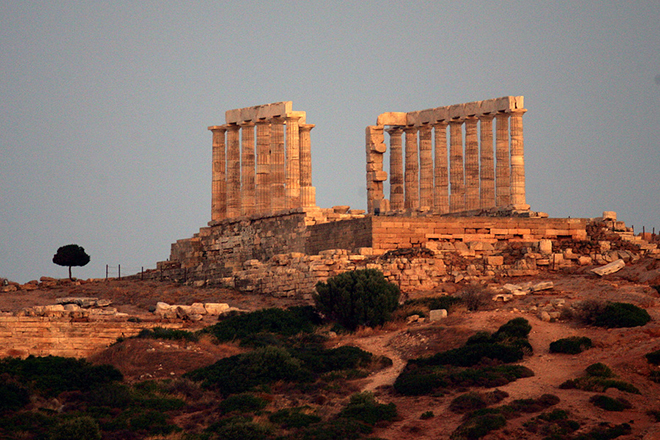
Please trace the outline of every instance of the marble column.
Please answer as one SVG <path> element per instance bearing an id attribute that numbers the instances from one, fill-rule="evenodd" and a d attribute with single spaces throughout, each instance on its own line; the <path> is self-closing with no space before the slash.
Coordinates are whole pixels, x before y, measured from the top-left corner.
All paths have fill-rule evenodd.
<path id="1" fill-rule="evenodd" d="M 286 209 L 285 192 L 285 161 L 284 138 L 284 120 L 281 118 L 273 118 L 271 121 L 271 177 L 271 204 L 273 212 L 278 212 Z"/>
<path id="2" fill-rule="evenodd" d="M 301 206 L 304 208 L 311 208 L 316 206 L 315 188 L 312 185 L 312 169 L 311 146 L 311 130 L 316 126 L 313 124 L 299 124 L 300 132 L 299 136 L 300 146 L 300 188 Z"/>
<path id="3" fill-rule="evenodd" d="M 287 115 L 286 120 L 286 176 L 285 180 L 286 184 L 285 194 L 286 202 L 286 208 L 289 209 L 299 208 L 301 206 L 300 199 L 300 155 L 299 132 L 298 120 L 300 119 L 300 116 Z"/>
<path id="4" fill-rule="evenodd" d="M 212 221 L 218 221 L 227 218 L 227 195 L 225 138 L 226 126 L 213 126 L 208 128 L 213 133 L 212 146 L 212 217 Z"/>
<path id="5" fill-rule="evenodd" d="M 525 208 L 521 205 L 526 205 L 525 182 L 524 153 L 523 128 L 523 123 L 522 118 L 527 109 L 516 109 L 511 111 L 510 127 L 511 137 L 511 204 L 516 205 L 521 208 Z"/>
<path id="6" fill-rule="evenodd" d="M 432 134 L 432 127 L 429 125 L 423 125 L 419 127 L 419 143 L 420 165 L 420 210 L 430 210 L 433 205 L 434 168 L 432 145 L 433 147 Z"/>
<path id="7" fill-rule="evenodd" d="M 465 210 L 465 187 L 464 170 L 463 147 L 463 136 L 462 129 L 463 121 L 459 119 L 453 119 L 449 122 L 450 128 L 450 184 L 451 188 L 450 197 L 450 212 L 459 212 Z"/>
<path id="8" fill-rule="evenodd" d="M 503 207 L 510 204 L 510 177 L 509 146 L 509 114 L 502 112 L 498 112 L 495 117 L 496 121 L 496 150 L 495 154 L 496 158 L 496 206 Z"/>
<path id="9" fill-rule="evenodd" d="M 256 197 L 255 184 L 255 141 L 254 137 L 255 123 L 251 121 L 241 122 L 241 197 L 241 213 L 245 216 L 250 216 L 255 214 Z"/>
<path id="10" fill-rule="evenodd" d="M 241 168 L 240 151 L 239 126 L 235 124 L 228 125 L 227 142 L 227 218 L 233 218 L 241 215 Z"/>
<path id="11" fill-rule="evenodd" d="M 435 156 L 434 177 L 434 212 L 441 214 L 445 214 L 449 212 L 448 172 L 447 149 L 447 140 L 446 129 L 448 122 L 443 120 L 438 122 L 434 126 Z"/>
<path id="12" fill-rule="evenodd" d="M 419 207 L 419 162 L 418 155 L 417 132 L 417 128 L 413 126 L 408 126 L 404 128 L 405 136 L 405 173 L 404 177 L 405 183 L 404 204 L 405 210 L 417 210 Z"/>
<path id="13" fill-rule="evenodd" d="M 480 160 L 481 164 L 480 171 L 480 205 L 481 209 L 486 209 L 495 207 L 495 177 L 493 147 L 493 133 L 492 122 L 495 115 L 489 114 L 484 114 L 479 116 L 480 120 Z"/>
<path id="14" fill-rule="evenodd" d="M 467 116 L 465 122 L 465 170 L 466 192 L 466 210 L 476 210 L 480 208 L 479 193 L 479 150 L 477 128 L 478 118 L 475 116 Z"/>
<path id="15" fill-rule="evenodd" d="M 402 137 L 403 129 L 399 126 L 394 126 L 386 130 L 390 137 L 390 206 L 393 211 L 404 210 L 404 181 L 403 162 Z"/>
<path id="16" fill-rule="evenodd" d="M 271 193 L 270 170 L 270 122 L 265 119 L 256 122 L 257 130 L 257 154 L 256 177 L 256 212 L 260 214 L 267 214 L 271 212 Z"/>

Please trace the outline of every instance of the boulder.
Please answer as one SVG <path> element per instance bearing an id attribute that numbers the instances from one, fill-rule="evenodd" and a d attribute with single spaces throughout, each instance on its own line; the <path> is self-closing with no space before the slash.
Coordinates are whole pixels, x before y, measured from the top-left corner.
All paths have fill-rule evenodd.
<path id="1" fill-rule="evenodd" d="M 625 263 L 621 258 L 603 266 L 590 270 L 594 273 L 602 277 L 603 276 L 614 273 L 620 270 L 625 267 Z"/>
<path id="2" fill-rule="evenodd" d="M 442 319 L 447 318 L 448 314 L 446 309 L 433 309 L 435 310 L 430 310 L 429 315 L 429 320 L 432 321 L 437 321 Z"/>
<path id="3" fill-rule="evenodd" d="M 206 303 L 205 302 L 204 307 L 209 315 L 219 315 L 227 312 L 231 310 L 228 304 L 224 303 Z"/>

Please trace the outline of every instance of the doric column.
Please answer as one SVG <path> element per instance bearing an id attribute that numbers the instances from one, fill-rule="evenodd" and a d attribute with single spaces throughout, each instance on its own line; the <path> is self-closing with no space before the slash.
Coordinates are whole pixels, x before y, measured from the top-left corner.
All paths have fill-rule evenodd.
<path id="1" fill-rule="evenodd" d="M 479 209 L 480 205 L 479 200 L 479 151 L 477 129 L 478 118 L 471 115 L 466 117 L 465 126 L 465 165 L 466 197 L 466 210 L 473 210 Z"/>
<path id="2" fill-rule="evenodd" d="M 226 218 L 227 214 L 227 195 L 225 138 L 226 126 L 213 126 L 208 128 L 213 133 L 212 147 L 212 221 L 218 221 Z"/>
<path id="3" fill-rule="evenodd" d="M 480 115 L 480 159 L 481 163 L 480 172 L 480 207 L 484 209 L 495 207 L 495 176 L 493 150 L 493 138 L 492 121 L 495 115 L 489 114 Z"/>
<path id="4" fill-rule="evenodd" d="M 405 183 L 404 206 L 406 210 L 417 210 L 419 207 L 419 163 L 418 156 L 417 133 L 417 128 L 413 126 L 408 126 L 404 128 L 405 136 Z"/>
<path id="5" fill-rule="evenodd" d="M 523 128 L 523 123 L 522 118 L 527 109 L 516 109 L 511 111 L 510 132 L 511 130 L 511 203 L 514 205 L 526 205 L 525 184 L 524 151 Z"/>
<path id="6" fill-rule="evenodd" d="M 270 170 L 271 161 L 270 152 L 270 122 L 264 119 L 257 121 L 257 155 L 256 178 L 256 211 L 260 214 L 266 214 L 271 212 L 271 193 Z"/>
<path id="7" fill-rule="evenodd" d="M 420 163 L 420 208 L 423 210 L 430 210 L 433 205 L 433 193 L 434 175 L 432 143 L 432 127 L 429 125 L 422 125 L 419 129 L 419 133 L 420 141 L 419 145 Z"/>
<path id="8" fill-rule="evenodd" d="M 284 120 L 280 118 L 273 118 L 271 121 L 271 184 L 272 208 L 273 212 L 283 211 L 286 207 L 285 198 L 285 162 L 284 139 Z"/>
<path id="9" fill-rule="evenodd" d="M 434 179 L 435 181 L 434 192 L 434 211 L 440 214 L 445 214 L 449 212 L 448 172 L 447 151 L 447 144 L 446 129 L 448 122 L 443 120 L 438 122 L 434 126 L 435 154 Z"/>
<path id="10" fill-rule="evenodd" d="M 227 218 L 233 218 L 241 215 L 241 170 L 239 133 L 240 127 L 235 124 L 228 125 L 227 142 L 227 161 L 228 165 L 227 170 Z"/>
<path id="11" fill-rule="evenodd" d="M 300 116 L 294 115 L 287 115 L 286 120 L 286 179 L 285 177 L 286 187 L 285 191 L 286 199 L 286 209 L 293 209 L 301 206 L 300 199 L 300 155 L 299 132 L 298 120 L 300 119 Z"/>
<path id="12" fill-rule="evenodd" d="M 509 116 L 507 113 L 499 112 L 496 115 L 496 193 L 496 206 L 501 207 L 506 206 L 510 204 L 510 179 L 509 150 Z"/>
<path id="13" fill-rule="evenodd" d="M 459 119 L 453 119 L 449 122 L 450 128 L 450 183 L 451 187 L 450 200 L 450 212 L 459 212 L 465 210 L 465 188 L 463 150 L 463 138 L 462 129 L 463 121 Z"/>
<path id="14" fill-rule="evenodd" d="M 304 208 L 310 208 L 316 206 L 315 188 L 312 185 L 312 169 L 311 146 L 311 137 L 310 132 L 316 126 L 313 124 L 299 124 L 300 132 L 299 136 L 300 144 L 300 188 L 301 206 Z"/>
<path id="15" fill-rule="evenodd" d="M 256 198 L 255 185 L 255 153 L 254 130 L 255 123 L 251 121 L 241 122 L 242 135 L 241 150 L 241 213 L 245 216 L 249 216 L 255 213 Z"/>
<path id="16" fill-rule="evenodd" d="M 387 130 L 390 137 L 390 206 L 393 211 L 404 209 L 404 183 L 403 162 L 402 137 L 403 129 L 399 126 L 394 126 Z"/>
<path id="17" fill-rule="evenodd" d="M 367 163 L 366 164 L 367 188 L 367 208 L 369 213 L 385 212 L 389 210 L 387 206 L 388 204 L 384 202 L 383 183 L 387 178 L 387 173 L 383 169 L 383 158 L 386 148 L 384 141 L 384 126 L 367 126 L 365 132 L 365 142 Z"/>

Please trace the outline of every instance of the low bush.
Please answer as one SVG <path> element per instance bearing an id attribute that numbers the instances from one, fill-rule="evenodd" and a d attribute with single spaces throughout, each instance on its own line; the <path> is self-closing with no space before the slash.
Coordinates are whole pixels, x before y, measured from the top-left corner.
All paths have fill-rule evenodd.
<path id="1" fill-rule="evenodd" d="M 608 396 L 602 395 L 593 395 L 589 400 L 593 405 L 598 407 L 607 411 L 612 411 L 619 412 L 628 409 L 633 408 L 630 402 L 622 398 L 615 399 Z"/>
<path id="2" fill-rule="evenodd" d="M 487 393 L 469 392 L 453 399 L 449 406 L 450 410 L 457 413 L 464 413 L 481 409 L 499 402 L 508 397 L 508 393 L 500 390 L 496 390 Z"/>
<path id="3" fill-rule="evenodd" d="M 491 303 L 492 293 L 486 287 L 479 285 L 470 285 L 460 292 L 459 295 L 460 300 L 469 311 L 476 311 L 484 308 Z"/>
<path id="4" fill-rule="evenodd" d="M 452 433 L 450 437 L 453 440 L 471 440 L 480 438 L 495 430 L 503 428 L 506 424 L 506 420 L 504 416 L 500 414 L 484 414 L 470 418 L 458 427 L 457 430 Z"/>
<path id="5" fill-rule="evenodd" d="M 300 428 L 304 428 L 322 421 L 321 417 L 313 414 L 309 414 L 305 412 L 306 408 L 284 408 L 276 412 L 269 416 L 270 423 L 271 422 L 278 425 L 285 429 Z"/>
<path id="6" fill-rule="evenodd" d="M 30 401 L 30 394 L 25 388 L 15 383 L 8 382 L 0 378 L 0 415 L 6 411 L 15 411 L 27 405 Z"/>
<path id="7" fill-rule="evenodd" d="M 519 361 L 523 358 L 524 354 L 522 349 L 509 345 L 505 345 L 497 343 L 481 343 L 479 344 L 472 344 L 439 353 L 433 356 L 415 361 L 418 365 L 450 365 L 468 367 L 476 365 L 480 363 L 485 359 L 495 360 L 504 363 L 510 363 Z"/>
<path id="8" fill-rule="evenodd" d="M 552 353 L 578 354 L 592 347 L 592 342 L 590 338 L 586 337 L 579 337 L 575 336 L 575 337 L 564 338 L 550 343 L 549 350 Z"/>
<path id="9" fill-rule="evenodd" d="M 461 302 L 461 299 L 457 297 L 448 295 L 444 296 L 426 297 L 408 300 L 403 305 L 403 307 L 408 307 L 412 309 L 417 306 L 423 314 L 428 310 L 446 309 L 449 313 L 455 305 Z"/>
<path id="10" fill-rule="evenodd" d="M 651 318 L 647 311 L 635 305 L 627 303 L 614 302 L 606 304 L 602 311 L 594 320 L 593 325 L 608 328 L 624 328 L 642 326 L 649 322 Z"/>
<path id="11" fill-rule="evenodd" d="M 370 425 L 374 425 L 380 421 L 390 421 L 397 416 L 397 411 L 394 403 L 385 404 L 381 404 L 377 402 L 373 394 L 369 392 L 363 392 L 352 395 L 348 404 L 339 414 L 339 417 L 344 418 L 357 420 Z"/>
<path id="12" fill-rule="evenodd" d="M 53 431 L 50 437 L 51 440 L 69 440 L 73 439 L 80 440 L 101 440 L 102 436 L 98 423 L 91 417 L 85 416 L 62 420 Z"/>
<path id="13" fill-rule="evenodd" d="M 649 363 L 653 364 L 654 365 L 660 365 L 660 350 L 658 350 L 646 354 L 645 356 Z"/>
<path id="14" fill-rule="evenodd" d="M 656 423 L 659 422 L 660 422 L 660 410 L 649 410 L 648 412 L 647 410 L 647 415 L 652 416 Z"/>
<path id="15" fill-rule="evenodd" d="M 303 362 L 304 366 L 310 370 L 319 373 L 323 373 L 338 370 L 353 369 L 368 365 L 372 361 L 373 355 L 357 347 L 349 346 L 343 346 L 333 349 L 325 349 L 314 346 L 291 350 L 292 355 Z"/>
<path id="16" fill-rule="evenodd" d="M 500 341 L 511 339 L 526 339 L 528 336 L 532 328 L 528 321 L 524 318 L 514 318 L 501 326 L 493 335 L 493 339 Z"/>
<path id="17" fill-rule="evenodd" d="M 433 411 L 427 411 L 423 413 L 422 413 L 420 417 L 421 420 L 426 420 L 435 417 Z"/>
<path id="18" fill-rule="evenodd" d="M 578 378 L 566 381 L 559 386 L 560 389 L 579 389 L 584 391 L 599 392 L 604 392 L 610 388 L 614 388 L 624 392 L 635 394 L 641 394 L 638 388 L 631 384 L 620 380 L 614 379 L 615 375 L 609 367 L 601 363 L 597 363 L 591 365 L 586 368 L 586 375 Z"/>
<path id="19" fill-rule="evenodd" d="M 581 426 L 578 422 L 568 419 L 569 414 L 566 410 L 556 409 L 555 410 L 545 413 L 531 419 L 523 425 L 526 430 L 533 433 L 538 433 L 544 436 L 545 440 L 563 440 L 569 438 L 568 436 L 578 430 Z"/>
<path id="20" fill-rule="evenodd" d="M 613 377 L 614 374 L 610 367 L 602 363 L 596 363 L 588 366 L 585 370 L 588 375 L 593 377 L 608 378 Z"/>
<path id="21" fill-rule="evenodd" d="M 660 371 L 651 371 L 649 375 L 649 380 L 654 381 L 652 382 L 660 383 Z"/>
<path id="22" fill-rule="evenodd" d="M 248 393 L 243 393 L 241 394 L 231 395 L 224 400 L 218 405 L 218 409 L 224 414 L 232 412 L 239 412 L 243 413 L 256 412 L 262 410 L 267 406 L 268 402 L 264 399 Z"/>
<path id="23" fill-rule="evenodd" d="M 220 423 L 213 425 L 208 430 L 216 433 L 216 437 L 212 437 L 214 438 L 226 440 L 261 440 L 270 438 L 271 430 L 265 426 L 254 422 L 248 419 L 239 417 L 224 420 L 223 423 Z"/>
<path id="24" fill-rule="evenodd" d="M 296 435 L 296 440 L 335 440 L 339 439 L 346 440 L 355 440 L 361 438 L 366 434 L 370 434 L 373 430 L 371 426 L 356 420 L 343 418 L 339 418 L 314 424 L 306 428 L 301 429 Z"/>
<path id="25" fill-rule="evenodd" d="M 623 435 L 630 434 L 632 430 L 630 425 L 626 423 L 621 424 L 610 427 L 599 427 L 587 433 L 577 436 L 574 440 L 609 440 L 617 438 Z"/>
<path id="26" fill-rule="evenodd" d="M 589 325 L 593 325 L 598 317 L 598 316 L 602 314 L 605 308 L 606 304 L 605 302 L 596 300 L 585 300 L 578 303 L 574 306 L 575 310 L 575 314 L 579 321 L 585 324 Z"/>
<path id="27" fill-rule="evenodd" d="M 508 405 L 514 413 L 534 413 L 542 411 L 559 403 L 560 401 L 559 397 L 551 394 L 545 394 L 537 399 L 519 399 L 515 400 Z"/>
<path id="28" fill-rule="evenodd" d="M 156 339 L 178 340 L 189 341 L 195 342 L 199 340 L 199 336 L 195 333 L 183 330 L 163 328 L 159 327 L 155 327 L 152 329 L 143 329 L 135 338 Z"/>
<path id="29" fill-rule="evenodd" d="M 319 282 L 316 286 L 317 293 L 313 295 L 318 310 L 331 320 L 336 321 L 350 331 L 355 331 L 359 325 L 372 327 L 382 325 L 391 319 L 393 313 L 398 306 L 400 291 L 397 285 L 388 281 L 381 272 L 373 269 L 365 269 L 346 272 L 328 279 L 327 283 Z"/>

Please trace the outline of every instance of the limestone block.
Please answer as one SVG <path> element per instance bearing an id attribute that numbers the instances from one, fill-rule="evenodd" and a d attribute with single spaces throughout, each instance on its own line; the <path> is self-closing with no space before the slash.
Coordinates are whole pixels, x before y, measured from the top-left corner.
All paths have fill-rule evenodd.
<path id="1" fill-rule="evenodd" d="M 531 292 L 536 292 L 544 290 L 546 290 L 554 288 L 554 283 L 551 281 L 543 281 L 545 282 L 540 282 L 535 284 L 530 287 Z"/>
<path id="2" fill-rule="evenodd" d="M 429 311 L 429 320 L 433 322 L 434 321 L 438 321 L 442 319 L 447 318 L 448 314 L 446 309 L 435 309 Z"/>
<path id="3" fill-rule="evenodd" d="M 407 125 L 407 113 L 403 112 L 387 112 L 380 114 L 377 118 L 377 125 L 381 126 L 385 125 L 402 126 Z"/>
<path id="4" fill-rule="evenodd" d="M 224 303 L 206 303 L 205 302 L 204 307 L 209 315 L 219 315 L 227 312 L 231 310 L 228 304 Z"/>
<path id="5" fill-rule="evenodd" d="M 480 113 L 480 103 L 481 102 L 478 101 L 474 102 L 464 103 L 465 114 L 470 116 L 477 115 Z"/>
<path id="6" fill-rule="evenodd" d="M 625 267 L 625 263 L 622 259 L 618 259 L 606 265 L 602 266 L 598 268 L 592 269 L 592 272 L 600 276 L 603 276 L 614 273 L 620 270 Z"/>
<path id="7" fill-rule="evenodd" d="M 457 104 L 449 106 L 449 118 L 452 119 L 460 119 L 465 117 L 466 116 L 465 109 L 465 104 Z"/>
<path id="8" fill-rule="evenodd" d="M 492 266 L 502 266 L 504 263 L 504 257 L 502 256 L 486 256 L 486 264 Z"/>
<path id="9" fill-rule="evenodd" d="M 203 303 L 193 303 L 191 306 L 191 313 L 199 315 L 203 315 L 207 314 L 206 308 L 205 308 Z"/>
<path id="10" fill-rule="evenodd" d="M 551 254 L 552 252 L 552 241 L 547 239 L 544 239 L 539 241 L 539 250 L 542 254 L 547 255 Z"/>
<path id="11" fill-rule="evenodd" d="M 510 301 L 513 299 L 513 295 L 511 294 L 496 294 L 498 295 L 494 295 L 492 299 L 494 301 L 500 301 L 506 302 Z"/>
<path id="12" fill-rule="evenodd" d="M 488 100 L 480 101 L 480 110 L 481 114 L 491 114 L 496 112 L 497 111 L 495 103 L 495 99 L 490 99 Z"/>
<path id="13" fill-rule="evenodd" d="M 604 211 L 602 215 L 602 219 L 605 221 L 609 220 L 610 221 L 617 221 L 617 213 L 614 211 Z"/>
<path id="14" fill-rule="evenodd" d="M 580 256 L 578 259 L 578 263 L 580 266 L 584 266 L 592 264 L 592 258 L 588 256 Z"/>

